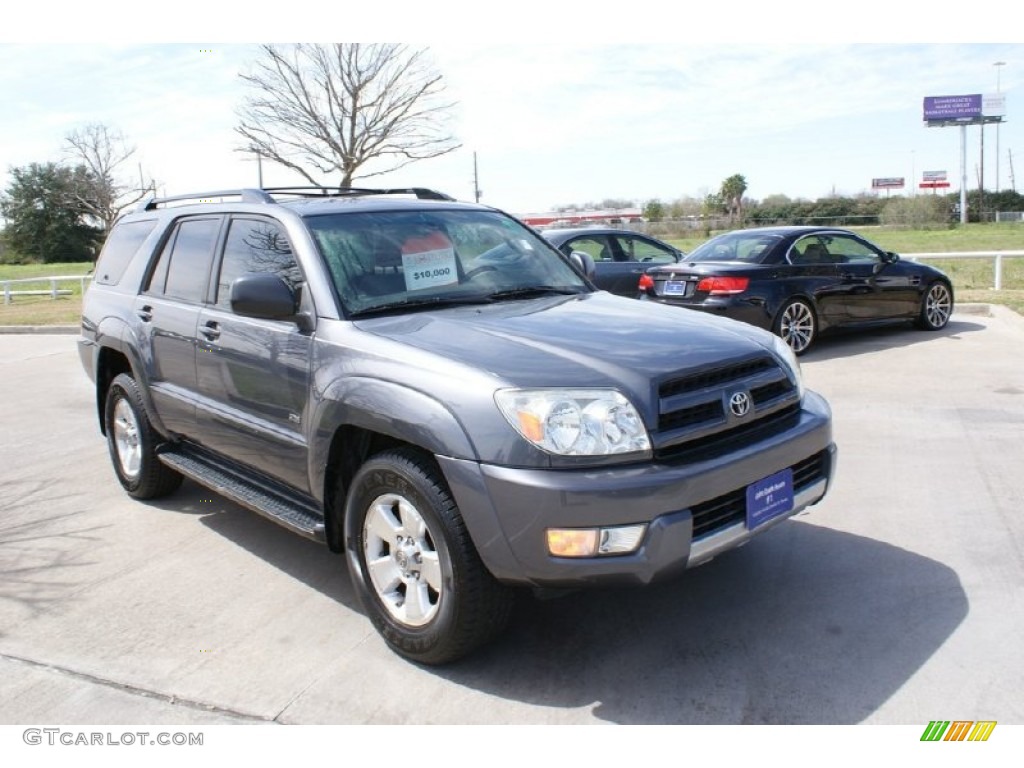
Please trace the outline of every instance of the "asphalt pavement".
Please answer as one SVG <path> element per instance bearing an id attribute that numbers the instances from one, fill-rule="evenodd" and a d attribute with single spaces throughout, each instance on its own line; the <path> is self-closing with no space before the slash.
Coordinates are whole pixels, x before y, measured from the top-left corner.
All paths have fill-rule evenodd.
<path id="1" fill-rule="evenodd" d="M 412 665 L 387 650 L 359 608 L 341 558 L 187 481 L 177 494 L 152 504 L 127 498 L 115 479 L 96 420 L 93 390 L 79 363 L 73 335 L 0 334 L 0 724 L 455 723 L 925 724 L 937 717 L 1024 723 L 1024 660 L 1019 652 L 1024 618 L 1024 319 L 999 306 L 969 314 L 958 310 L 945 330 L 929 334 L 900 325 L 823 339 L 802 361 L 808 387 L 822 392 L 833 406 L 839 457 L 837 481 L 824 503 L 676 580 L 648 588 L 576 592 L 554 600 L 520 600 L 509 628 L 498 641 L 460 663 L 439 670 Z"/>

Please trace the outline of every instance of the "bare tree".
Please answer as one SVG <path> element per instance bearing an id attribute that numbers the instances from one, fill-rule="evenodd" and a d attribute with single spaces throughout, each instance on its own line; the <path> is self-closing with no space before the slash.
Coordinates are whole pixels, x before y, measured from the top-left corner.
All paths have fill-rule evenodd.
<path id="1" fill-rule="evenodd" d="M 125 178 L 125 165 L 134 155 L 136 148 L 128 144 L 123 134 L 103 124 L 93 123 L 73 131 L 65 137 L 67 146 L 65 152 L 75 163 L 83 165 L 88 177 L 88 183 L 80 188 L 76 201 L 81 206 L 84 213 L 100 222 L 104 232 L 108 232 L 116 219 L 124 209 L 138 202 L 156 187 L 156 181 L 142 182 L 140 169 L 139 187 Z"/>
<path id="2" fill-rule="evenodd" d="M 340 186 L 350 186 L 357 176 L 368 177 L 388 173 L 416 161 L 444 155 L 460 147 L 446 128 L 446 116 L 453 104 L 444 101 L 442 77 L 425 62 L 426 49 L 413 51 L 400 44 L 333 43 L 285 46 L 261 45 L 262 56 L 251 73 L 240 76 L 253 90 L 238 111 L 240 123 L 235 129 L 247 142 L 242 151 L 255 152 L 301 174 L 314 185 L 330 174 L 341 173 Z M 385 160 L 385 167 L 367 171 L 363 166 L 371 160 Z"/>

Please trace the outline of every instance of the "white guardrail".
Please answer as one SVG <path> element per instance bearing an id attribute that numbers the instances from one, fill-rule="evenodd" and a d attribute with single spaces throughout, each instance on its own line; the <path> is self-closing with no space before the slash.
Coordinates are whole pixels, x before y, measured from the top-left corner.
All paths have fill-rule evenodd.
<path id="1" fill-rule="evenodd" d="M 0 280 L 3 290 L 4 304 L 10 304 L 13 298 L 19 296 L 35 296 L 48 295 L 55 300 L 59 296 L 72 294 L 71 290 L 58 288 L 58 282 L 79 281 L 83 295 L 86 288 L 86 282 L 92 280 L 92 275 L 80 275 L 78 276 L 62 276 Z M 1024 257 L 1024 250 L 1007 251 L 947 252 L 901 254 L 901 258 L 911 261 L 935 259 L 994 259 L 993 288 L 1000 291 L 1002 287 L 1003 259 Z M 50 289 L 11 289 L 11 284 L 42 283 L 50 283 Z"/>
<path id="2" fill-rule="evenodd" d="M 20 296 L 49 296 L 55 300 L 58 296 L 70 295 L 72 290 L 58 288 L 58 283 L 71 281 L 79 282 L 82 294 L 86 288 L 86 282 L 92 280 L 92 275 L 81 275 L 77 276 L 52 276 L 33 278 L 25 278 L 0 280 L 3 289 L 4 305 L 11 304 L 13 298 Z M 49 283 L 50 287 L 46 289 L 12 289 L 11 285 L 30 284 L 37 284 L 39 283 Z"/>
<path id="3" fill-rule="evenodd" d="M 981 258 L 994 259 L 994 266 L 993 289 L 1002 290 L 1003 258 L 1024 257 L 1024 250 L 1014 250 L 1012 251 L 990 251 L 968 252 L 936 253 L 916 253 L 900 254 L 900 258 L 912 261 L 935 259 L 977 259 Z"/>

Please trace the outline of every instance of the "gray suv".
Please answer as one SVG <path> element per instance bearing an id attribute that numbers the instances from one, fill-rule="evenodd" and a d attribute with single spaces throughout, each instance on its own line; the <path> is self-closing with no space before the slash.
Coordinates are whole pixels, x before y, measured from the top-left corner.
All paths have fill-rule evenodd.
<path id="1" fill-rule="evenodd" d="M 169 494 L 187 477 L 342 554 L 370 620 L 393 650 L 420 663 L 441 664 L 464 655 L 501 631 L 519 589 L 648 583 L 707 561 L 823 498 L 832 479 L 835 453 L 827 402 L 804 387 L 794 354 L 776 336 L 748 325 L 598 292 L 586 277 L 594 266 L 583 256 L 566 257 L 517 220 L 495 209 L 453 200 L 430 190 L 309 189 L 239 190 L 151 200 L 117 222 L 106 242 L 84 301 L 79 355 L 95 386 L 97 411 L 117 478 L 131 496 L 146 500 Z"/>

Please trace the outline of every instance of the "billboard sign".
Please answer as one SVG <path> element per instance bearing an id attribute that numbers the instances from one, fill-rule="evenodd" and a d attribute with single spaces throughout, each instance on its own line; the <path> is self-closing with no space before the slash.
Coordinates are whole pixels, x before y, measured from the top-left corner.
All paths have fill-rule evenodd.
<path id="1" fill-rule="evenodd" d="M 872 178 L 872 189 L 890 189 L 894 188 L 901 189 L 904 187 L 905 179 L 902 177 L 891 177 L 887 178 Z"/>
<path id="2" fill-rule="evenodd" d="M 970 120 L 982 117 L 982 94 L 972 94 L 970 95 L 924 97 L 924 121 L 945 121 Z"/>
<path id="3" fill-rule="evenodd" d="M 996 94 L 989 94 L 983 95 L 982 104 L 982 114 L 987 117 L 1002 117 L 1006 115 L 1005 104 L 1005 94 L 1000 93 Z"/>
<path id="4" fill-rule="evenodd" d="M 943 181 L 947 179 L 947 173 L 944 169 L 939 171 L 922 171 L 922 181 Z"/>

